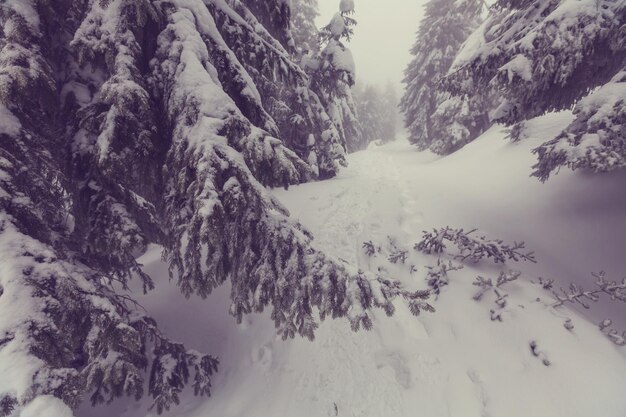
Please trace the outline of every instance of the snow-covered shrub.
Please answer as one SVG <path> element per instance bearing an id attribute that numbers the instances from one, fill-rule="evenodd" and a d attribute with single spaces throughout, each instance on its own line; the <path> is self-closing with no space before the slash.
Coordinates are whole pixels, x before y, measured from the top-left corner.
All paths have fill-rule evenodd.
<path id="1" fill-rule="evenodd" d="M 410 310 L 414 315 L 418 315 L 422 312 L 435 312 L 434 307 L 427 302 L 432 292 L 428 289 L 409 292 L 402 288 L 399 283 L 390 278 L 399 271 L 411 274 L 415 273 L 417 270 L 412 254 L 407 248 L 397 242 L 396 238 L 388 235 L 386 244 L 382 245 L 378 245 L 371 241 L 364 242 L 362 247 L 364 255 L 368 257 L 367 262 L 370 270 L 376 271 L 378 281 L 384 283 L 388 287 L 382 291 L 395 291 L 399 297 L 403 298 L 407 303 Z M 390 315 L 395 309 L 392 303 L 387 303 L 381 307 Z"/>
<path id="2" fill-rule="evenodd" d="M 430 297 L 430 291 L 418 291 L 405 298 L 408 301 L 409 309 L 413 315 L 418 316 L 422 311 L 427 312 L 434 313 L 436 309 L 430 304 L 425 301 Z"/>

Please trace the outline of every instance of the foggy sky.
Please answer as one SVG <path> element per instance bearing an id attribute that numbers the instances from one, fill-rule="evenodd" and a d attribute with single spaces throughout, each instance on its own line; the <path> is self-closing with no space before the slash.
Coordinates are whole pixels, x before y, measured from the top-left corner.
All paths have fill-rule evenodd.
<path id="1" fill-rule="evenodd" d="M 423 13 L 423 6 L 426 0 L 355 0 L 356 5 L 354 18 L 358 21 L 353 40 L 349 44 L 356 63 L 357 79 L 362 82 L 383 85 L 388 81 L 394 82 L 399 93 L 404 70 L 410 59 L 409 50 L 415 40 L 415 34 Z M 321 27 L 326 25 L 339 8 L 339 0 L 319 0 L 320 14 L 317 25 Z"/>

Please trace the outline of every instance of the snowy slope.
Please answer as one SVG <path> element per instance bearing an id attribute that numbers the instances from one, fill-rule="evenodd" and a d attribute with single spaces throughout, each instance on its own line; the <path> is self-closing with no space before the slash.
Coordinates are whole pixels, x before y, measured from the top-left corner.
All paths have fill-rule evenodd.
<path id="1" fill-rule="evenodd" d="M 336 179 L 275 192 L 292 213 L 315 233 L 318 246 L 362 269 L 375 271 L 381 265 L 412 288 L 425 288 L 426 266 L 436 264 L 436 258 L 411 252 L 407 264 L 389 264 L 380 253 L 371 258 L 363 254 L 362 242 L 371 240 L 387 249 L 390 236 L 397 246 L 410 248 L 420 239 L 422 230 L 443 226 L 480 228 L 483 233 L 509 241 L 524 240 L 535 253 L 540 263 L 508 265 L 525 273 L 522 278 L 504 287 L 509 299 L 500 322 L 489 319 L 495 298 L 489 293 L 479 303 L 471 298 L 477 292 L 472 282 L 478 273 L 493 278 L 500 270 L 489 264 L 470 265 L 450 275 L 450 284 L 433 303 L 438 312 L 414 318 L 400 302 L 393 318 L 378 311 L 372 332 L 352 333 L 346 321 L 327 321 L 320 327 L 315 342 L 278 340 L 267 315 L 250 316 L 240 327 L 228 315 L 228 288 L 222 288 L 205 301 L 183 299 L 163 277 L 155 292 L 139 299 L 170 336 L 185 341 L 189 346 L 221 357 L 212 399 L 183 399 L 183 404 L 165 415 L 192 417 L 210 416 L 231 417 L 403 416 L 420 417 L 624 417 L 626 413 L 626 350 L 610 343 L 593 324 L 569 309 L 549 309 L 550 296 L 531 280 L 540 275 L 566 284 L 570 279 L 591 284 L 588 273 L 605 269 L 614 280 L 626 273 L 626 198 L 622 191 L 626 175 L 617 173 L 606 179 L 563 172 L 544 185 L 528 177 L 533 159 L 528 150 L 554 135 L 572 119 L 567 113 L 542 117 L 529 123 L 529 139 L 515 145 L 502 140 L 502 128 L 496 127 L 456 154 L 442 159 L 427 153 L 419 153 L 402 141 L 352 154 L 349 167 Z M 148 400 L 138 404 L 121 402 L 95 409 L 83 407 L 78 416 L 146 416 Z M 156 247 L 141 259 L 152 276 L 166 277 Z M 623 307 L 605 304 L 592 313 L 601 318 L 608 313 L 626 323 Z M 564 328 L 565 319 L 570 318 L 575 326 L 571 332 Z M 536 342 L 535 357 L 529 344 Z"/>

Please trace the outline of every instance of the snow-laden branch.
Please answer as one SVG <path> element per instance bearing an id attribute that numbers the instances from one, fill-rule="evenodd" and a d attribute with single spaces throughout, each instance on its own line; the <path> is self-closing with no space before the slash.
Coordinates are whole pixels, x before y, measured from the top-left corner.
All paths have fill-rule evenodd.
<path id="1" fill-rule="evenodd" d="M 585 289 L 573 282 L 567 290 L 560 288 L 557 292 L 550 284 L 549 289 L 556 300 L 551 306 L 556 307 L 569 303 L 577 303 L 586 309 L 590 308 L 589 302 L 597 302 L 601 295 L 609 296 L 611 300 L 616 301 L 626 302 L 626 278 L 623 279 L 621 283 L 616 281 L 607 281 L 605 272 L 591 274 L 596 278 L 595 284 L 597 288 L 591 290 Z"/>
<path id="2" fill-rule="evenodd" d="M 515 242 L 512 244 L 507 244 L 499 239 L 489 239 L 484 236 L 475 237 L 470 235 L 477 231 L 474 229 L 466 232 L 462 229 L 453 229 L 449 227 L 438 229 L 434 229 L 432 233 L 424 231 L 423 239 L 415 245 L 415 249 L 426 254 L 442 253 L 446 248 L 446 241 L 455 245 L 460 252 L 454 257 L 462 261 L 469 260 L 476 263 L 484 258 L 491 259 L 496 263 L 504 263 L 508 260 L 516 261 L 528 261 L 536 263 L 536 259 L 533 252 L 523 251 L 525 244 L 524 242 Z"/>

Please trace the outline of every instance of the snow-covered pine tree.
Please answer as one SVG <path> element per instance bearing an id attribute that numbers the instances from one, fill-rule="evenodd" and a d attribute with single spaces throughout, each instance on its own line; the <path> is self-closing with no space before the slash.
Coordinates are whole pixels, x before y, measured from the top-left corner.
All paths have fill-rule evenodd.
<path id="1" fill-rule="evenodd" d="M 329 24 L 320 31 L 319 44 L 316 50 L 303 59 L 302 66 L 309 74 L 311 78 L 311 87 L 319 96 L 331 119 L 337 128 L 344 147 L 349 153 L 367 146 L 363 139 L 362 129 L 360 125 L 351 89 L 355 82 L 355 65 L 351 52 L 343 42 L 349 41 L 352 35 L 356 21 L 350 16 L 354 14 L 354 0 L 341 0 L 340 5 L 340 11 L 334 15 Z"/>
<path id="2" fill-rule="evenodd" d="M 405 125 L 408 129 L 410 142 L 415 144 L 420 149 L 430 149 L 437 153 L 444 154 L 452 152 L 478 136 L 488 125 L 487 111 L 483 94 L 476 91 L 450 92 L 445 90 L 441 80 L 448 72 L 461 46 L 470 34 L 480 23 L 483 4 L 482 0 L 431 0 L 426 5 L 425 15 L 418 30 L 417 39 L 411 51 L 414 57 L 405 71 L 405 92 L 401 100 L 400 106 L 405 116 Z"/>
<path id="3" fill-rule="evenodd" d="M 66 174 L 74 180 L 71 195 L 75 221 L 73 240 L 81 243 L 80 254 L 92 264 L 96 260 L 99 269 L 113 273 L 125 284 L 131 272 L 143 277 L 145 290 L 153 286 L 150 280 L 137 265 L 129 270 L 128 265 L 133 264 L 136 254 L 145 251 L 147 242 L 161 239 L 154 206 L 149 201 L 156 201 L 158 183 L 146 179 L 158 177 L 162 158 L 157 128 L 157 111 L 141 69 L 147 59 L 141 45 L 142 39 L 155 34 L 158 16 L 148 1 L 116 1 L 106 5 L 96 2 L 87 7 L 75 1 L 68 10 L 70 18 L 64 22 L 63 40 L 54 38 L 61 52 L 59 61 L 54 63 L 58 72 L 57 78 L 63 83 L 59 96 L 62 113 L 59 123 L 65 126 L 68 170 Z M 63 44 L 67 39 L 72 39 L 68 46 Z"/>
<path id="4" fill-rule="evenodd" d="M 381 128 L 382 135 L 381 139 L 384 141 L 393 141 L 397 135 L 399 108 L 398 109 L 399 102 L 396 89 L 392 83 L 388 82 L 384 88 L 381 96 L 382 116 L 382 130 Z"/>
<path id="5" fill-rule="evenodd" d="M 448 83 L 463 92 L 468 84 L 474 89 L 495 89 L 505 100 L 494 115 L 496 120 L 511 125 L 550 111 L 568 109 L 584 96 L 590 93 L 576 108 L 576 119 L 557 140 L 549 142 L 538 149 L 539 160 L 534 174 L 544 181 L 560 164 L 576 168 L 585 166 L 597 171 L 604 171 L 620 166 L 623 143 L 619 138 L 624 128 L 620 100 L 609 92 L 614 88 L 619 90 L 622 83 L 619 73 L 626 64 L 626 41 L 624 27 L 626 20 L 626 3 L 622 1 L 602 0 L 561 1 L 541 0 L 500 0 L 492 7 L 489 18 L 472 36 L 458 56 Z M 598 93 L 592 92 L 596 87 L 606 84 Z"/>
<path id="6" fill-rule="evenodd" d="M 231 1 L 231 6 L 218 2 L 207 2 L 207 7 L 214 17 L 217 35 L 208 38 L 215 39 L 215 48 L 222 50 L 223 58 L 214 62 L 219 76 L 226 89 L 246 118 L 276 137 L 282 138 L 286 146 L 296 152 L 299 157 L 311 165 L 314 175 L 324 178 L 333 177 L 345 162 L 345 152 L 342 148 L 341 136 L 316 94 L 308 87 L 309 81 L 305 73 L 291 58 L 289 54 L 249 9 L 241 1 Z M 274 19 L 264 18 L 283 26 L 282 7 L 283 1 L 275 0 L 277 7 L 260 6 L 266 14 L 272 11 L 282 14 Z M 280 28 L 273 31 L 278 32 L 285 30 Z"/>
<path id="7" fill-rule="evenodd" d="M 250 165 L 244 158 L 250 143 L 265 135 L 259 129 L 245 124 L 236 107 L 204 67 L 211 58 L 200 28 L 209 27 L 211 15 L 205 8 L 191 9 L 183 5 L 167 10 L 167 27 L 161 32 L 152 66 L 158 97 L 163 103 L 166 113 L 166 130 L 171 133 L 172 144 L 165 161 L 165 187 L 166 253 L 184 294 L 207 296 L 212 289 L 229 279 L 233 288 L 231 312 L 239 319 L 244 314 L 271 306 L 273 318 L 282 337 L 293 337 L 296 333 L 311 338 L 316 326 L 312 307 L 318 307 L 322 316 L 338 317 L 355 314 L 351 319 L 354 329 L 369 321 L 366 311 L 373 301 L 363 297 L 362 289 L 370 293 L 371 283 L 312 248 L 310 235 L 296 223 L 288 219 L 285 211 L 251 174 L 267 167 Z M 266 171 L 273 174 L 276 182 L 298 177 L 300 170 L 291 161 L 288 151 L 275 141 L 261 145 L 274 150 L 265 163 L 272 164 Z M 377 299 L 375 303 L 384 304 L 385 300 Z M 252 154 L 256 159 L 263 156 Z"/>
<path id="8" fill-rule="evenodd" d="M 382 99 L 377 87 L 371 84 L 364 85 L 357 83 L 353 90 L 355 103 L 356 103 L 360 122 L 363 130 L 363 138 L 366 143 L 382 139 L 383 135 L 382 130 L 383 130 L 382 123 L 384 110 L 382 104 Z"/>
<path id="9" fill-rule="evenodd" d="M 66 168 L 65 117 L 59 104 L 63 88 L 59 89 L 66 58 L 59 47 L 68 40 L 62 31 L 73 24 L 72 17 L 86 12 L 83 5 L 40 3 L 35 8 L 32 4 L 5 3 L 0 14 L 3 31 L 0 37 L 0 157 L 2 174 L 0 182 L 0 249 L 3 272 L 0 277 L 0 375 L 0 416 L 15 416 L 36 400 L 38 407 L 73 408 L 88 394 L 93 404 L 123 395 L 142 396 L 146 386 L 159 411 L 178 401 L 178 394 L 187 383 L 191 372 L 195 373 L 193 385 L 197 394 L 209 394 L 216 359 L 186 349 L 162 336 L 153 320 L 137 311 L 131 300 L 113 290 L 111 279 L 124 280 L 137 265 L 123 256 L 118 260 L 127 261 L 125 274 L 114 274 L 111 267 L 121 267 L 117 262 L 103 264 L 99 256 L 86 256 L 86 237 L 82 234 L 78 240 L 75 226 L 84 221 L 84 212 L 75 206 L 73 192 L 80 189 L 84 177 L 71 178 L 72 169 Z M 115 259 L 123 250 L 115 240 L 110 248 Z M 115 225 L 121 233 L 125 232 L 124 219 L 117 217 Z M 152 369 L 147 384 L 145 370 L 149 363 Z M 109 235 L 117 234 L 114 226 Z M 105 211 L 115 205 L 106 205 Z"/>
<path id="10" fill-rule="evenodd" d="M 345 140 L 340 119 L 329 117 L 325 107 L 319 99 L 318 95 L 309 88 L 296 90 L 300 95 L 286 105 L 272 106 L 279 109 L 281 116 L 277 118 L 283 121 L 279 124 L 287 145 L 292 149 L 296 149 L 299 155 L 303 156 L 308 155 L 311 165 L 320 165 L 319 177 L 323 179 L 334 176 L 338 165 L 345 165 Z M 296 48 L 291 51 L 294 58 L 305 72 L 311 56 L 319 52 L 319 40 L 320 32 L 315 23 L 315 19 L 318 15 L 318 5 L 317 0 L 293 0 L 291 8 L 291 29 Z M 323 132 L 318 135 L 309 134 L 304 136 L 301 134 L 312 131 Z M 311 119 L 310 114 L 321 115 Z M 322 121 L 321 126 L 318 121 Z"/>
<path id="11" fill-rule="evenodd" d="M 295 43 L 290 29 L 291 23 L 291 11 L 290 0 L 267 0 L 263 1 L 253 0 L 241 0 L 263 26 L 269 32 L 271 36 L 277 40 L 289 51 L 295 51 Z"/>
<path id="12" fill-rule="evenodd" d="M 86 395 L 94 404 L 124 395 L 140 397 L 147 390 L 158 412 L 178 403 L 181 390 L 189 382 L 197 395 L 209 395 L 217 359 L 187 349 L 162 335 L 154 321 L 143 314 L 123 290 L 130 279 L 138 276 L 148 291 L 154 284 L 135 261 L 149 243 L 161 244 L 183 294 L 204 296 L 225 280 L 232 281 L 231 313 L 240 319 L 243 314 L 268 307 L 282 337 L 304 336 L 312 338 L 316 326 L 315 309 L 324 317 L 348 317 L 354 329 L 371 326 L 368 310 L 376 305 L 392 312 L 391 300 L 398 295 L 409 299 L 413 312 L 425 306 L 419 297 L 384 277 L 366 277 L 314 249 L 310 235 L 292 220 L 262 185 L 278 186 L 301 182 L 312 177 L 311 168 L 277 138 L 279 130 L 263 106 L 263 96 L 249 71 L 282 68 L 284 76 L 303 73 L 292 63 L 276 39 L 248 22 L 255 22 L 253 13 L 238 1 L 177 0 L 162 2 L 127 0 L 81 0 L 4 3 L 0 9 L 0 213 L 0 256 L 3 260 L 0 287 L 0 416 L 16 416 L 32 405 L 74 409 Z M 258 58 L 241 65 L 245 42 L 252 41 Z M 305 84 L 295 84 L 292 89 L 308 91 Z M 314 116 L 325 122 L 323 109 Z"/>
<path id="13" fill-rule="evenodd" d="M 308 54 L 309 52 L 317 50 L 319 31 L 315 23 L 316 20 L 319 15 L 318 6 L 318 0 L 292 0 L 291 15 L 291 31 L 296 47 L 298 56 L 302 56 Z"/>
<path id="14" fill-rule="evenodd" d="M 354 100 L 356 104 L 360 123 L 362 127 L 364 144 L 367 144 L 375 140 L 388 141 L 394 140 L 396 136 L 397 120 L 397 97 L 393 85 L 387 84 L 384 90 L 377 86 L 369 84 L 365 85 L 357 83 L 353 89 Z"/>

